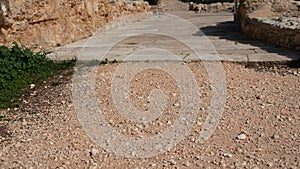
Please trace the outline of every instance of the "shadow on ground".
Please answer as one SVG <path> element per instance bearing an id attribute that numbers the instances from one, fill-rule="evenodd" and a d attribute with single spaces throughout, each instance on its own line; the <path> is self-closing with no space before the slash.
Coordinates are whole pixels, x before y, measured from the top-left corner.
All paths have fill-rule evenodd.
<path id="1" fill-rule="evenodd" d="M 237 43 L 246 44 L 258 47 L 263 50 L 267 51 L 269 53 L 275 53 L 280 55 L 285 56 L 294 60 L 299 60 L 300 58 L 300 53 L 295 50 L 291 49 L 289 49 L 265 42 L 260 41 L 251 39 L 243 34 L 243 33 L 240 28 L 239 24 L 236 23 L 232 21 L 228 21 L 226 22 L 217 23 L 219 24 L 212 26 L 201 27 L 198 35 L 203 35 L 203 33 L 207 36 L 216 36 L 220 38 L 220 39 L 224 39 L 229 40 L 234 42 L 232 43 Z"/>

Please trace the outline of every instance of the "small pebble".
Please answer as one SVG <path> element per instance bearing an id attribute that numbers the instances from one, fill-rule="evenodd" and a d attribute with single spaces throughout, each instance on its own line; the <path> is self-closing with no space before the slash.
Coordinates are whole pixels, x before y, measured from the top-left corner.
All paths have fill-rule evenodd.
<path id="1" fill-rule="evenodd" d="M 226 157 L 230 158 L 234 155 L 228 153 L 224 153 L 223 156 Z"/>
<path id="2" fill-rule="evenodd" d="M 35 86 L 35 84 L 31 84 L 30 87 L 30 89 L 33 89 Z"/>
<path id="3" fill-rule="evenodd" d="M 236 137 L 240 140 L 244 140 L 248 137 L 244 134 L 240 134 Z"/>
<path id="4" fill-rule="evenodd" d="M 181 105 L 179 103 L 175 103 L 174 105 L 175 107 L 179 107 Z"/>
<path id="5" fill-rule="evenodd" d="M 177 164 L 175 160 L 173 160 L 173 159 L 169 161 L 171 165 L 176 165 Z"/>
<path id="6" fill-rule="evenodd" d="M 189 167 L 190 166 L 190 162 L 188 161 L 187 160 L 184 164 L 184 166 Z"/>
<path id="7" fill-rule="evenodd" d="M 267 164 L 268 167 L 272 167 L 273 166 L 273 162 L 272 164 L 271 162 Z"/>
<path id="8" fill-rule="evenodd" d="M 278 139 L 280 136 L 278 134 L 274 134 L 272 137 L 272 139 Z"/>
<path id="9" fill-rule="evenodd" d="M 92 156 L 93 155 L 94 156 L 98 154 L 100 152 L 96 149 L 92 149 L 90 152 Z"/>
<path id="10" fill-rule="evenodd" d="M 153 167 L 156 167 L 158 165 L 154 163 L 150 165 Z"/>

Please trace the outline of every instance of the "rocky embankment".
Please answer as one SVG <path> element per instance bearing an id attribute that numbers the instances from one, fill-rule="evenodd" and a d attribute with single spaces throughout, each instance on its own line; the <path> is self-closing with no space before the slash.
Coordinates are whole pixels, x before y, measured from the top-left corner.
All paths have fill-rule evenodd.
<path id="1" fill-rule="evenodd" d="M 150 7 L 148 2 L 140 1 L 112 0 L 85 0 L 87 1 L 75 0 L 71 1 L 67 0 L 47 0 L 43 1 L 31 0 L 27 1 L 19 0 L 0 0 L 0 45 L 3 44 L 9 45 L 11 42 L 16 41 L 20 43 L 32 46 L 52 47 L 66 44 L 90 36 L 97 31 L 104 25 L 117 17 L 149 11 Z"/>

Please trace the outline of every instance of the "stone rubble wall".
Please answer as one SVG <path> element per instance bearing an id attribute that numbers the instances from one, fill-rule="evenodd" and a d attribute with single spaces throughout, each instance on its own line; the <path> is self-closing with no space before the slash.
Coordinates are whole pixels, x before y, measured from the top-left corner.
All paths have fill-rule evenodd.
<path id="1" fill-rule="evenodd" d="M 239 7 L 238 14 L 241 28 L 246 35 L 252 38 L 269 42 L 277 45 L 295 49 L 300 50 L 300 2 L 289 0 L 239 0 Z"/>
<path id="2" fill-rule="evenodd" d="M 300 20 L 297 18 L 290 18 L 277 17 L 273 18 L 255 18 L 250 20 L 248 26 L 245 26 L 243 31 L 251 38 L 264 41 L 289 48 L 299 49 L 300 45 Z"/>
<path id="3" fill-rule="evenodd" d="M 96 32 L 102 27 L 110 21 L 121 16 L 139 13 L 140 12 L 146 12 L 150 10 L 149 2 L 139 1 L 113 0 L 0 0 L 0 44 L 10 45 L 14 41 L 25 45 L 43 47 L 54 47 L 70 43 L 90 36 Z"/>
<path id="4" fill-rule="evenodd" d="M 191 2 L 189 4 L 189 10 L 197 12 L 204 12 L 215 13 L 227 11 L 232 11 L 233 9 L 234 3 L 226 3 L 228 2 L 220 3 L 222 2 L 217 3 L 207 4 L 198 4 Z"/>

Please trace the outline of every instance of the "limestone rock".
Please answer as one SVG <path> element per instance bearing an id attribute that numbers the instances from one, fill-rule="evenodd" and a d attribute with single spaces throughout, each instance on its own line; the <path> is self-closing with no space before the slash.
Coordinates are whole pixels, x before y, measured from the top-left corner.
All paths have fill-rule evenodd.
<path id="1" fill-rule="evenodd" d="M 0 30 L 1 28 L 0 37 L 0 45 L 10 45 L 14 40 L 28 46 L 34 46 L 53 47 L 73 42 L 74 41 L 85 38 L 96 32 L 99 28 L 115 18 L 120 16 L 134 14 L 140 12 L 145 12 L 149 11 L 150 7 L 148 3 L 143 1 L 136 1 L 131 4 L 124 0 L 118 0 L 117 3 L 111 3 L 110 0 L 88 0 L 84 1 L 78 0 L 69 1 L 65 0 L 25 1 L 23 0 L 0 0 Z"/>
<path id="2" fill-rule="evenodd" d="M 271 4 L 267 3 L 265 4 L 264 4 L 259 7 L 254 11 L 249 14 L 248 16 L 250 19 L 255 18 L 265 17 L 269 17 L 273 15 Z"/>

